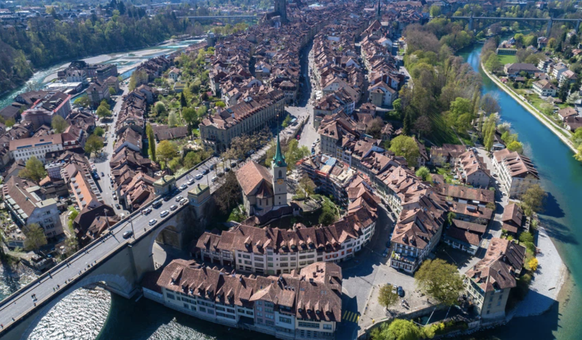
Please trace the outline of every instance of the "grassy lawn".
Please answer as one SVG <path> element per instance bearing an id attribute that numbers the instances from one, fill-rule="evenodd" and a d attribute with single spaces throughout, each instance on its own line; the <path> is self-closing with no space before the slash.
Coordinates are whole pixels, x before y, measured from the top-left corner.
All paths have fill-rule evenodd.
<path id="1" fill-rule="evenodd" d="M 516 63 L 517 61 L 517 59 L 515 55 L 498 55 L 498 57 L 502 65 Z"/>

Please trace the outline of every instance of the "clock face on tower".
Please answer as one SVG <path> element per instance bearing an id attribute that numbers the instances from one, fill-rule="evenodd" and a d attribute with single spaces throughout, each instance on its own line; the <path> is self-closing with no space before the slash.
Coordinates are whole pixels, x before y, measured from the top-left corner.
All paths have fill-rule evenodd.
<path id="1" fill-rule="evenodd" d="M 277 184 L 281 185 L 284 184 L 284 180 L 281 178 L 279 179 L 277 179 Z"/>

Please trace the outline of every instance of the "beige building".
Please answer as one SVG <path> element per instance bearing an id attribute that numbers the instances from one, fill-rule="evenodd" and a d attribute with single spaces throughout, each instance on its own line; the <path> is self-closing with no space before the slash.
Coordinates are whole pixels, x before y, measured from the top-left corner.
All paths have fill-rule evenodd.
<path id="1" fill-rule="evenodd" d="M 503 190 L 508 193 L 510 198 L 520 198 L 527 190 L 530 186 L 539 183 L 539 177 L 538 173 L 530 159 L 516 152 L 510 152 L 507 148 L 494 153 L 492 161 L 500 183 Z"/>
<path id="2" fill-rule="evenodd" d="M 284 93 L 278 90 L 273 90 L 267 93 L 258 95 L 254 97 L 247 97 L 241 102 L 204 119 L 200 127 L 200 132 L 204 145 L 212 149 L 216 152 L 222 152 L 228 148 L 233 138 L 245 134 L 250 134 L 264 128 L 270 122 L 274 121 L 278 115 L 284 113 L 285 97 Z"/>
<path id="3" fill-rule="evenodd" d="M 212 268 L 190 261 L 180 259 L 172 261 L 157 278 L 153 276 L 144 279 L 144 296 L 159 302 L 170 308 L 200 319 L 226 326 L 265 333 L 281 339 L 291 340 L 298 339 L 334 339 L 336 328 L 342 317 L 342 269 L 334 263 L 315 262 L 300 271 L 281 275 L 277 277 L 247 276 Z"/>
<path id="4" fill-rule="evenodd" d="M 470 301 L 476 309 L 476 311 L 482 318 L 491 320 L 504 318 L 506 304 L 511 288 L 516 287 L 516 277 L 518 277 L 522 269 L 525 256 L 525 248 L 522 246 L 505 239 L 493 238 L 490 242 L 488 250 L 484 258 L 472 268 L 467 271 L 465 275 L 465 283 L 466 291 Z"/>

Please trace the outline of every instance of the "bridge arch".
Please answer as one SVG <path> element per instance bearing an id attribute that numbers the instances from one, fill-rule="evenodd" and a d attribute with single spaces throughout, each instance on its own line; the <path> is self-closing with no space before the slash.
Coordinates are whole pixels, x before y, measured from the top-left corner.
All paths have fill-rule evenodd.
<path id="1" fill-rule="evenodd" d="M 63 299 L 78 289 L 101 282 L 104 282 L 110 290 L 116 291 L 126 296 L 130 296 L 134 286 L 122 275 L 102 273 L 102 274 L 89 275 L 70 287 L 53 299 L 51 302 L 44 306 L 34 315 L 32 320 L 26 329 L 21 335 L 20 339 L 27 340 L 39 323 L 41 319 Z"/>
<path id="2" fill-rule="evenodd" d="M 152 236 L 148 248 L 149 253 L 152 260 L 154 269 L 157 269 L 163 265 L 164 265 L 167 258 L 164 259 L 164 263 L 156 263 L 155 248 L 156 243 L 161 247 L 165 246 L 169 246 L 176 249 L 181 250 L 182 248 L 182 233 L 180 229 L 173 223 L 169 223 L 166 225 L 164 225 L 156 229 L 154 234 Z"/>

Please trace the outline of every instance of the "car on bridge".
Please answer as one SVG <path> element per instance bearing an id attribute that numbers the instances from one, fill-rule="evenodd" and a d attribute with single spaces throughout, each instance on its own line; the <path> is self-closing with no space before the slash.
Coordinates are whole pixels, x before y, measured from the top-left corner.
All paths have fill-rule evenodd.
<path id="1" fill-rule="evenodd" d="M 205 175 L 209 173 L 211 171 L 208 169 L 204 169 L 203 171 L 203 175 Z"/>
<path id="2" fill-rule="evenodd" d="M 179 188 L 180 190 L 184 190 L 187 189 L 187 185 L 186 184 L 182 184 Z"/>
<path id="3" fill-rule="evenodd" d="M 198 174 L 195 176 L 196 180 L 199 180 L 203 178 L 203 175 L 202 174 Z"/>
<path id="4" fill-rule="evenodd" d="M 152 219 L 149 221 L 149 225 L 152 226 L 156 224 L 157 222 L 157 220 L 156 219 Z"/>
<path id="5" fill-rule="evenodd" d="M 133 235 L 133 231 L 127 231 L 125 232 L 124 232 L 122 236 L 123 236 L 124 239 L 128 239 L 129 238 Z"/>
<path id="6" fill-rule="evenodd" d="M 184 198 L 183 197 L 180 201 L 180 205 L 184 205 L 188 203 L 188 199 Z"/>
<path id="7" fill-rule="evenodd" d="M 152 205 L 153 207 L 157 209 L 158 208 L 162 205 L 162 201 L 160 200 L 155 201 Z"/>
<path id="8" fill-rule="evenodd" d="M 152 208 L 150 207 L 146 207 L 148 208 L 144 208 L 142 211 L 142 214 L 146 215 L 152 212 Z"/>
<path id="9" fill-rule="evenodd" d="M 189 185 L 190 185 L 194 183 L 195 179 L 194 178 L 190 178 L 190 180 L 189 178 L 187 182 L 188 184 Z"/>
<path id="10" fill-rule="evenodd" d="M 182 200 L 183 196 L 179 195 L 180 196 L 177 196 L 175 200 L 176 202 L 180 202 Z"/>
<path id="11" fill-rule="evenodd" d="M 163 219 L 165 217 L 168 216 L 169 212 L 168 210 L 167 210 L 165 210 L 161 212 L 160 215 Z"/>
<path id="12" fill-rule="evenodd" d="M 178 207 L 175 205 L 171 205 L 170 208 L 171 211 L 173 211 L 177 209 Z"/>

